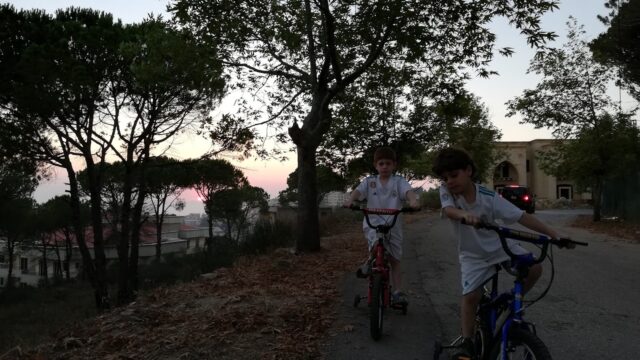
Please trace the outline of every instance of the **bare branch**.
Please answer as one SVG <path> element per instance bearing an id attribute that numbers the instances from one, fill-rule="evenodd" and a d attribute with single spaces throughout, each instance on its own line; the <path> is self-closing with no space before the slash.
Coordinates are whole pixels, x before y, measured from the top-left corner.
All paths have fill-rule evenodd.
<path id="1" fill-rule="evenodd" d="M 298 80 L 304 81 L 305 80 L 302 76 L 278 70 L 270 70 L 260 69 L 248 64 L 238 62 L 226 61 L 221 62 L 225 65 L 237 67 L 243 67 L 251 70 L 255 72 L 263 74 L 272 75 L 282 76 L 288 78 L 292 78 Z"/>
<path id="2" fill-rule="evenodd" d="M 268 119 L 264 121 L 247 126 L 245 129 L 249 129 L 258 126 L 269 123 L 279 117 L 287 108 L 291 106 L 296 99 L 302 94 L 306 91 L 305 90 L 304 88 L 297 93 L 274 115 Z"/>
<path id="3" fill-rule="evenodd" d="M 276 49 L 271 43 L 271 42 L 265 39 L 260 39 L 266 46 L 269 54 L 275 59 L 286 69 L 291 70 L 299 74 L 304 79 L 313 83 L 315 79 L 312 79 L 310 74 L 301 69 L 300 68 L 285 61 L 284 57 L 278 54 Z M 312 72 L 316 70 L 312 69 Z"/>

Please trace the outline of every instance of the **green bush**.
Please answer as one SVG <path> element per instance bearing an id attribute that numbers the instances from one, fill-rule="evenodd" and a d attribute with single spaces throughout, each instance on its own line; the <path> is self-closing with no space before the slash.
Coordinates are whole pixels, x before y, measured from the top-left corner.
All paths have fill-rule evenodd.
<path id="1" fill-rule="evenodd" d="M 140 284 L 142 288 L 153 288 L 165 284 L 172 284 L 178 282 L 186 282 L 192 280 L 201 274 L 201 267 L 200 260 L 201 254 L 178 256 L 174 254 L 166 254 L 160 262 L 154 259 L 150 264 L 141 265 L 139 269 Z"/>
<path id="2" fill-rule="evenodd" d="M 287 223 L 279 221 L 272 222 L 267 220 L 260 220 L 255 225 L 252 233 L 247 236 L 240 244 L 239 249 L 242 254 L 260 254 L 265 253 L 275 248 L 293 246 L 295 235 L 293 226 Z"/>
<path id="3" fill-rule="evenodd" d="M 153 288 L 160 285 L 173 284 L 179 282 L 187 282 L 192 280 L 204 273 L 208 273 L 218 268 L 231 266 L 235 260 L 238 254 L 238 249 L 232 241 L 225 237 L 217 237 L 213 239 L 214 250 L 211 255 L 205 251 L 187 255 L 173 254 L 169 254 L 163 255 L 162 261 L 158 262 L 155 258 L 151 263 L 140 266 L 139 271 L 140 282 L 143 288 Z"/>
<path id="4" fill-rule="evenodd" d="M 420 194 L 420 203 L 423 208 L 430 209 L 438 209 L 441 207 L 439 193 L 439 188 L 434 188 L 426 191 Z"/>

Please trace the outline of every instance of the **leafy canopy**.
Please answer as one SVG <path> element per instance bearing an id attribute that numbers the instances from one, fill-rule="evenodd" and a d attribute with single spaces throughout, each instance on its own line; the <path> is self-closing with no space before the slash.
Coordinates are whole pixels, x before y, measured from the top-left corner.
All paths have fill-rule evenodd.
<path id="1" fill-rule="evenodd" d="M 635 98 L 640 101 L 640 40 L 640 21 L 640 1 L 609 0 L 604 4 L 611 11 L 605 16 L 598 16 L 604 24 L 609 26 L 606 32 L 599 35 L 590 45 L 595 59 L 604 65 L 619 67 L 619 73 L 624 81 L 623 86 L 627 87 Z"/>

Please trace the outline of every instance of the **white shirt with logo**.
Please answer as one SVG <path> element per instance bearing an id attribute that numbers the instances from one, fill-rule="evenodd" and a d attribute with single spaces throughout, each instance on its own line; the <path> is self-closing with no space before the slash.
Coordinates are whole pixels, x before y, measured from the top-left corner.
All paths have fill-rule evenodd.
<path id="1" fill-rule="evenodd" d="M 463 224 L 458 220 L 450 219 L 454 234 L 458 241 L 458 247 L 459 259 L 461 266 L 463 294 L 472 291 L 495 272 L 492 267 L 497 264 L 509 259 L 508 255 L 503 250 L 498 236 L 493 230 L 479 229 Z M 495 224 L 498 219 L 508 225 L 519 221 L 525 212 L 494 192 L 478 184 L 474 184 L 476 192 L 475 203 L 468 204 L 462 195 L 452 195 L 444 184 L 440 186 L 440 199 L 442 208 L 452 207 L 470 212 L 485 222 Z M 520 246 L 514 240 L 506 239 L 510 249 L 516 254 L 524 254 L 529 252 Z"/>
<path id="2" fill-rule="evenodd" d="M 407 180 L 400 176 L 392 175 L 384 186 L 380 181 L 379 176 L 370 176 L 366 178 L 360 183 L 356 189 L 360 194 L 360 201 L 367 199 L 367 208 L 401 209 L 406 198 L 406 193 L 412 189 Z M 390 230 L 392 246 L 390 252 L 396 259 L 400 259 L 402 252 L 401 246 L 402 236 L 402 222 L 401 215 L 399 215 L 394 227 Z M 394 217 L 390 215 L 369 215 L 370 221 L 373 225 L 390 224 Z M 367 225 L 366 219 L 363 219 L 363 228 L 369 242 L 370 248 L 375 241 L 375 231 Z"/>

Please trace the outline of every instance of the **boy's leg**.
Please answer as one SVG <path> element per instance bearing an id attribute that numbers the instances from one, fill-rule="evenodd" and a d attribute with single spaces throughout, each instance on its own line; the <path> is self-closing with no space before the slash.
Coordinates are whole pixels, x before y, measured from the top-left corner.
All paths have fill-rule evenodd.
<path id="1" fill-rule="evenodd" d="M 474 330 L 476 309 L 482 297 L 482 288 L 478 288 L 462 296 L 461 305 L 461 320 L 462 340 L 451 355 L 451 359 L 459 360 L 464 359 L 473 359 L 475 356 L 474 352 L 475 352 L 472 339 Z"/>
<path id="2" fill-rule="evenodd" d="M 391 232 L 390 237 L 390 241 L 388 250 L 391 256 L 389 257 L 391 269 L 391 285 L 395 292 L 401 291 L 402 286 L 402 274 L 401 269 L 402 247 L 403 240 L 402 239 L 402 233 L 397 231 L 398 227 L 394 227 Z"/>
<path id="3" fill-rule="evenodd" d="M 529 270 L 528 276 L 524 279 L 523 288 L 524 286 L 524 292 L 525 294 L 536 284 L 537 280 L 541 277 L 542 273 L 542 268 L 541 264 L 534 264 Z"/>
<path id="4" fill-rule="evenodd" d="M 461 316 L 462 336 L 465 338 L 471 338 L 473 335 L 475 323 L 475 317 L 477 308 L 481 300 L 482 296 L 482 289 L 481 287 L 471 292 L 463 295 L 461 303 Z"/>
<path id="5" fill-rule="evenodd" d="M 402 283 L 402 279 L 401 266 L 400 260 L 395 259 L 393 256 L 390 256 L 391 274 L 391 284 L 394 291 L 400 291 Z"/>

